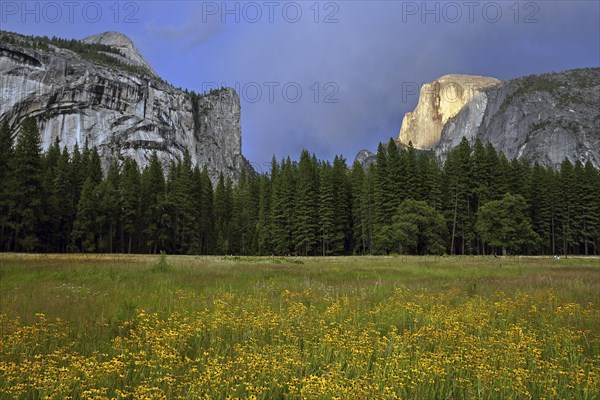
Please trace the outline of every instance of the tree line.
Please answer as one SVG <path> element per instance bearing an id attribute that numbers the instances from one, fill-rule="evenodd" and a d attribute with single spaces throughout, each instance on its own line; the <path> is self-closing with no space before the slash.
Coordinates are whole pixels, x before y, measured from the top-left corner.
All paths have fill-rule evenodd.
<path id="1" fill-rule="evenodd" d="M 490 145 L 477 141 L 472 145 L 465 139 L 441 162 L 430 152 L 417 151 L 412 146 L 400 147 L 391 139 L 387 145 L 380 144 L 373 164 L 365 168 L 357 162 L 348 167 L 344 158 L 338 155 L 332 162 L 317 160 L 314 155 L 303 149 L 298 161 L 273 159 L 269 173 L 251 174 L 243 170 L 236 185 L 221 175 L 214 187 L 206 170 L 193 165 L 188 153 L 165 169 L 154 152 L 143 170 L 131 159 L 112 163 L 104 175 L 98 150 L 88 147 L 68 149 L 56 141 L 46 152 L 42 152 L 39 132 L 34 119 L 26 119 L 14 144 L 10 128 L 5 121 L 0 127 L 0 251 L 57 252 L 156 253 L 160 251 L 177 254 L 294 255 L 407 254 L 600 254 L 600 172 L 590 163 L 564 161 L 558 171 L 524 160 L 509 160 Z"/>

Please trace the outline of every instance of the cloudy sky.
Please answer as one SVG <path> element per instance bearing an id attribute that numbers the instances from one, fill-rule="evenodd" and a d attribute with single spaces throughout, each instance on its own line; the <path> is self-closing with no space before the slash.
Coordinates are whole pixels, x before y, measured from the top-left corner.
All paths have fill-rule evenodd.
<path id="1" fill-rule="evenodd" d="M 130 36 L 159 75 L 175 86 L 202 92 L 216 86 L 235 86 L 242 99 L 243 152 L 256 166 L 269 161 L 273 155 L 297 157 L 302 148 L 307 148 L 321 158 L 329 159 L 341 153 L 351 162 L 361 148 L 376 149 L 377 143 L 398 135 L 403 115 L 416 106 L 418 85 L 449 73 L 481 75 L 505 79 L 536 73 L 600 66 L 600 1 L 452 1 L 448 2 L 376 1 L 203 1 L 55 1 L 27 2 L 2 0 L 0 4 L 0 28 L 26 34 L 79 38 L 109 30 L 120 31 Z"/>

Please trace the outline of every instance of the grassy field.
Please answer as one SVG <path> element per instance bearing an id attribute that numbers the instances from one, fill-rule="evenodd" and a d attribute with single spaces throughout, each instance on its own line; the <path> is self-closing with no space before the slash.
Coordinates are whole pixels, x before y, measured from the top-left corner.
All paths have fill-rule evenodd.
<path id="1" fill-rule="evenodd" d="M 0 254 L 0 398 L 55 398 L 314 399 L 600 399 L 600 259 L 421 257 L 277 258 L 168 256 L 161 261 L 160 256 L 36 255 Z"/>

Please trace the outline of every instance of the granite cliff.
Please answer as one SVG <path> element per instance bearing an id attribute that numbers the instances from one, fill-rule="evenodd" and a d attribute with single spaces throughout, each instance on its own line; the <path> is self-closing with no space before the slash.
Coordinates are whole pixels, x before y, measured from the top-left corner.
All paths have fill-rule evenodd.
<path id="1" fill-rule="evenodd" d="M 439 142 L 442 130 L 446 123 L 460 112 L 462 108 L 471 104 L 472 100 L 476 99 L 477 107 L 484 106 L 487 102 L 487 97 L 483 89 L 496 85 L 500 82 L 496 79 L 477 76 L 459 75 L 446 75 L 432 82 L 424 84 L 421 88 L 418 104 L 415 110 L 406 114 L 403 120 L 399 138 L 400 143 L 408 144 L 411 140 L 415 148 L 430 149 Z M 476 112 L 474 119 L 468 122 L 477 126 L 481 121 L 477 118 L 481 114 Z"/>
<path id="2" fill-rule="evenodd" d="M 508 158 L 526 158 L 557 169 L 565 158 L 573 162 L 590 160 L 596 168 L 600 168 L 600 68 L 571 70 L 559 73 L 536 75 L 501 82 L 493 78 L 473 77 L 461 75 L 448 75 L 423 86 L 418 104 L 415 110 L 405 116 L 398 141 L 406 146 L 411 140 L 415 148 L 432 150 L 442 158 L 465 137 L 472 143 L 478 138 L 485 143 L 492 143 L 498 151 L 502 151 Z"/>
<path id="3" fill-rule="evenodd" d="M 109 32 L 89 37 L 81 41 L 27 37 L 1 31 L 0 51 L 0 121 L 7 120 L 14 132 L 18 132 L 21 122 L 28 117 L 34 117 L 38 122 L 44 150 L 58 137 L 62 146 L 82 145 L 87 141 L 89 146 L 97 146 L 106 167 L 113 158 L 132 157 L 143 168 L 154 150 L 166 165 L 172 160 L 181 159 L 185 151 L 189 152 L 193 163 L 207 167 L 211 178 L 215 183 L 220 172 L 236 181 L 242 168 L 248 165 L 241 152 L 240 99 L 233 89 L 226 88 L 202 95 L 176 89 L 159 78 L 129 38 L 119 33 Z"/>

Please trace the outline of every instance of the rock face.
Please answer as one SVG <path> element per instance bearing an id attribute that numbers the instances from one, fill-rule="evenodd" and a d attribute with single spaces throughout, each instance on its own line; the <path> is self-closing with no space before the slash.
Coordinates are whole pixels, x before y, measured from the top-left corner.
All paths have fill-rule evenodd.
<path id="1" fill-rule="evenodd" d="M 76 144 L 82 145 L 87 141 L 89 146 L 96 146 L 106 168 L 113 158 L 132 157 L 143 168 L 155 150 L 165 165 L 174 160 L 181 159 L 185 151 L 189 152 L 193 163 L 207 168 L 212 181 L 216 182 L 220 173 L 236 181 L 242 168 L 248 165 L 241 153 L 240 100 L 234 89 L 223 89 L 199 96 L 178 90 L 158 79 L 129 39 L 120 34 L 108 33 L 89 37 L 86 41 L 116 44 L 132 66 L 147 68 L 149 74 L 140 74 L 116 67 L 88 61 L 73 51 L 50 45 L 43 50 L 13 43 L 0 42 L 0 120 L 7 120 L 14 132 L 18 132 L 23 119 L 33 116 L 38 122 L 44 150 L 49 147 L 57 137 L 61 145 L 70 148 Z"/>
<path id="2" fill-rule="evenodd" d="M 443 123 L 437 141 L 426 128 L 419 132 L 410 121 L 405 129 L 404 122 L 401 132 L 410 132 L 410 135 L 400 135 L 399 140 L 404 143 L 412 140 L 415 147 L 432 149 L 442 158 L 465 137 L 472 143 L 478 138 L 485 143 L 492 143 L 498 151 L 502 151 L 509 158 L 526 158 L 556 169 L 566 157 L 570 162 L 590 160 L 596 168 L 600 168 L 600 68 L 572 70 L 554 74 L 536 75 L 503 82 L 478 89 L 460 109 Z M 412 116 L 407 116 L 404 120 L 429 121 L 430 125 L 438 126 L 442 111 L 418 106 Z M 426 139 L 417 140 L 422 133 Z"/>
<path id="3" fill-rule="evenodd" d="M 371 164 L 375 163 L 376 159 L 376 154 L 368 150 L 364 149 L 359 151 L 355 157 L 355 161 L 358 161 L 363 168 L 364 169 L 368 168 Z"/>
<path id="4" fill-rule="evenodd" d="M 399 140 L 404 144 L 411 142 L 415 148 L 424 149 L 431 149 L 439 142 L 442 130 L 449 119 L 453 118 L 465 105 L 469 104 L 474 97 L 478 97 L 481 103 L 485 103 L 487 99 L 481 90 L 501 83 L 496 79 L 477 76 L 457 75 L 446 75 L 430 83 L 425 84 L 421 87 L 419 101 L 415 110 L 406 114 L 403 120 Z M 472 119 L 468 122 L 479 125 L 481 116 L 478 109 L 471 115 Z"/>

